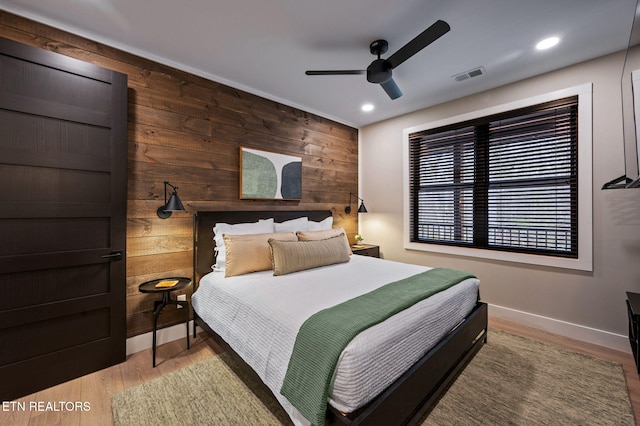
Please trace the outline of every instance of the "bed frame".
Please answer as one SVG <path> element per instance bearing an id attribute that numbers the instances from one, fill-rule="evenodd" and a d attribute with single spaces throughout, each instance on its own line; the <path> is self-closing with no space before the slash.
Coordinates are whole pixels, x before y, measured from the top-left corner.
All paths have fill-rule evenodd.
<path id="1" fill-rule="evenodd" d="M 474 309 L 465 320 L 446 336 L 405 373 L 366 406 L 353 413 L 345 414 L 328 405 L 326 423 L 330 425 L 397 425 L 414 424 L 432 409 L 451 383 L 459 374 L 487 340 L 487 304 L 480 301 L 478 296 L 478 301 Z M 301 211 L 235 211 L 197 212 L 194 216 L 194 292 L 198 285 L 200 278 L 211 270 L 214 260 L 214 245 L 212 229 L 217 222 L 234 223 L 254 222 L 260 219 L 274 218 L 277 223 L 305 216 L 314 221 L 319 221 L 332 215 L 330 211 Z M 202 320 L 194 309 L 194 337 L 198 325 L 212 336 L 222 347 L 233 353 L 229 345 Z"/>

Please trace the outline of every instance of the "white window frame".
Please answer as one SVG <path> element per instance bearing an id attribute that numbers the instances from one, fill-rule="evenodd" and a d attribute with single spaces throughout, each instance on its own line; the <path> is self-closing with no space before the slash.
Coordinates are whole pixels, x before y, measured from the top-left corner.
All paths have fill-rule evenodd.
<path id="1" fill-rule="evenodd" d="M 440 253 L 471 257 L 587 271 L 593 271 L 593 217 L 592 206 L 593 202 L 592 153 L 592 84 L 588 83 L 472 112 L 403 129 L 403 237 L 405 249 Z M 532 254 L 516 253 L 482 249 L 450 246 L 435 244 L 410 242 L 410 214 L 409 153 L 409 134 L 440 127 L 560 99 L 578 95 L 578 258 L 574 259 Z"/>

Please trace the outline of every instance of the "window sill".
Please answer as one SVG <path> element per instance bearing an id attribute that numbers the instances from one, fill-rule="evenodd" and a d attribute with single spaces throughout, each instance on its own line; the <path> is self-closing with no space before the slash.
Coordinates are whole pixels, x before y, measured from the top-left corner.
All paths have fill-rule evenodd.
<path id="1" fill-rule="evenodd" d="M 505 252 L 472 248 L 446 246 L 437 244 L 415 243 L 405 241 L 404 248 L 408 250 L 431 252 L 452 255 L 518 263 L 574 270 L 589 271 L 593 271 L 592 259 L 584 257 L 576 259 L 565 258 L 518 253 Z"/>

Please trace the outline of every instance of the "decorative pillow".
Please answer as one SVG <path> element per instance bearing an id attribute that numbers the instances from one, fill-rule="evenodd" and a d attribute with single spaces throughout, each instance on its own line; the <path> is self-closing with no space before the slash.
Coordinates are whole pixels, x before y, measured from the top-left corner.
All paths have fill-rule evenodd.
<path id="1" fill-rule="evenodd" d="M 252 223 L 241 223 L 237 224 L 217 223 L 213 229 L 215 245 L 216 261 L 212 268 L 215 271 L 221 271 L 225 270 L 226 258 L 225 246 L 223 238 L 223 234 L 234 235 L 254 234 L 265 233 L 271 233 L 275 232 L 274 225 L 274 221 L 272 218 Z"/>
<path id="2" fill-rule="evenodd" d="M 304 241 L 279 241 L 272 238 L 267 241 L 271 247 L 272 263 L 274 275 L 282 275 L 298 271 L 339 263 L 349 262 L 350 258 L 350 252 L 344 244 L 344 233 L 337 236 L 322 240 Z"/>
<path id="3" fill-rule="evenodd" d="M 247 234 L 240 235 L 226 234 L 223 236 L 226 253 L 226 258 L 225 277 L 240 275 L 260 271 L 272 269 L 271 251 L 269 243 L 270 240 L 297 241 L 295 233 L 291 232 L 279 233 Z"/>
<path id="4" fill-rule="evenodd" d="M 308 241 L 321 240 L 333 237 L 342 235 L 344 243 L 349 253 L 352 253 L 351 248 L 344 230 L 341 226 L 336 228 L 331 229 L 316 231 L 310 231 L 304 232 L 302 231 L 296 232 L 299 241 Z"/>
<path id="5" fill-rule="evenodd" d="M 290 220 L 280 223 L 275 223 L 275 232 L 300 231 L 307 230 L 307 226 L 309 221 L 307 217 L 303 217 L 295 219 Z"/>
<path id="6" fill-rule="evenodd" d="M 307 227 L 306 231 L 311 231 L 328 230 L 332 229 L 333 222 L 333 218 L 334 217 L 330 216 L 325 219 L 321 221 L 317 222 L 313 221 L 309 221 Z M 303 231 L 305 230 L 301 230 L 299 231 Z"/>

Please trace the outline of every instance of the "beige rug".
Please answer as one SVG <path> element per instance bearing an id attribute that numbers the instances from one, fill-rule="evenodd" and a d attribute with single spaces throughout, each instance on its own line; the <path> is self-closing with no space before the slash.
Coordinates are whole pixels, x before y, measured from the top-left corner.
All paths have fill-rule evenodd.
<path id="1" fill-rule="evenodd" d="M 426 425 L 635 425 L 622 370 L 620 365 L 554 347 L 499 331 L 490 330 L 488 342 L 460 375 L 430 414 L 422 422 Z M 114 396 L 112 403 L 115 425 L 269 425 L 290 424 L 289 419 L 266 388 L 255 383 L 252 375 L 232 357 L 223 354 L 151 381 Z"/>

